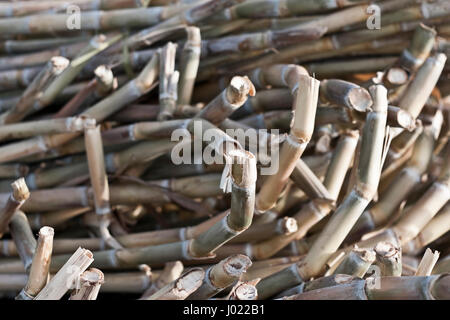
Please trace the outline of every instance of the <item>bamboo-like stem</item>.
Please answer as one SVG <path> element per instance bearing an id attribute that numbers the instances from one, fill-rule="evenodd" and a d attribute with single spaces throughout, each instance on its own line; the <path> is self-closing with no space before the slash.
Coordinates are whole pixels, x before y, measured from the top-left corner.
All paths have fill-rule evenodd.
<path id="1" fill-rule="evenodd" d="M 337 285 L 348 284 L 353 282 L 357 279 L 353 276 L 351 276 L 344 274 L 336 274 L 324 277 L 323 277 L 304 283 L 282 292 L 275 297 L 275 299 L 284 299 L 294 295 L 300 294 L 301 293 L 319 289 L 324 288 L 332 287 Z"/>
<path id="2" fill-rule="evenodd" d="M 24 115 L 32 108 L 35 101 L 51 83 L 61 75 L 63 71 L 67 69 L 70 63 L 66 58 L 58 56 L 52 58 L 40 72 L 36 76 L 21 96 L 17 104 L 5 113 L 1 115 L 0 120 L 1 124 L 17 122 L 24 118 Z"/>
<path id="3" fill-rule="evenodd" d="M 177 92 L 179 76 L 179 72 L 175 70 L 175 58 L 177 46 L 170 42 L 160 50 L 160 71 L 159 75 L 160 79 L 159 84 L 159 100 L 161 108 L 157 118 L 160 121 L 168 120 L 172 118 L 174 113 L 177 101 Z"/>
<path id="4" fill-rule="evenodd" d="M 450 199 L 450 162 L 447 162 L 444 167 L 437 181 L 433 183 L 413 206 L 406 211 L 394 226 L 393 229 L 397 234 L 402 244 L 403 245 L 415 238 L 426 225 Z M 448 153 L 444 156 L 448 157 Z"/>
<path id="5" fill-rule="evenodd" d="M 232 243 L 236 243 L 255 242 L 273 238 L 278 235 L 287 235 L 291 234 L 297 230 L 298 226 L 296 220 L 290 217 L 284 217 L 278 219 L 275 221 L 268 223 L 257 224 L 257 225 L 254 224 L 248 229 L 229 242 Z"/>
<path id="6" fill-rule="evenodd" d="M 362 141 L 358 168 L 356 185 L 352 191 L 340 205 L 310 249 L 303 262 L 298 265 L 294 264 L 287 268 L 261 281 L 258 285 L 258 289 L 263 298 L 271 296 L 285 289 L 298 284 L 321 273 L 327 261 L 343 242 L 348 233 L 376 192 L 381 171 L 382 158 L 387 114 L 387 90 L 382 86 L 375 86 L 370 89 L 373 101 L 373 111 L 368 113 L 363 131 Z"/>
<path id="7" fill-rule="evenodd" d="M 297 187 L 304 191 L 310 199 L 319 199 L 327 201 L 333 201 L 332 197 L 329 193 L 327 189 L 312 171 L 304 162 L 303 160 L 299 159 L 291 175 L 291 179 L 293 180 Z"/>
<path id="8" fill-rule="evenodd" d="M 244 104 L 248 95 L 254 96 L 255 92 L 255 89 L 251 81 L 246 77 L 241 77 L 237 76 L 232 78 L 228 87 L 200 111 L 195 117 L 204 119 L 215 125 L 220 123 L 230 115 L 238 108 Z"/>
<path id="9" fill-rule="evenodd" d="M 3 123 L 19 122 L 19 121 L 31 113 L 34 113 L 50 105 L 68 84 L 69 85 L 82 70 L 92 57 L 101 52 L 116 42 L 121 38 L 121 35 L 114 36 L 108 39 L 105 36 L 101 35 L 92 39 L 88 46 L 87 46 L 71 61 L 69 65 L 45 86 L 44 90 L 38 95 L 36 100 L 28 100 L 26 104 L 21 108 L 23 109 L 21 113 L 15 113 L 13 117 L 9 116 L 3 119 Z"/>
<path id="10" fill-rule="evenodd" d="M 3 164 L 5 165 L 0 165 L 0 177 L 3 178 L 19 178 L 27 175 L 29 171 L 29 167 L 27 165 L 19 164 Z"/>
<path id="11" fill-rule="evenodd" d="M 413 74 L 425 61 L 428 57 L 432 49 L 435 42 L 436 32 L 434 29 L 430 28 L 423 24 L 420 24 L 416 29 L 409 45 L 408 48 L 404 49 L 398 61 L 389 69 L 384 74 L 384 82 L 391 88 L 404 84 L 408 79 L 408 74 L 406 74 L 406 78 L 402 81 L 394 81 L 389 75 L 398 68 Z"/>
<path id="12" fill-rule="evenodd" d="M 369 93 L 366 89 L 360 87 L 350 82 L 334 79 L 327 80 L 322 80 L 320 87 L 320 97 L 324 100 L 332 104 L 336 104 L 361 112 L 366 112 L 368 108 L 370 108 L 372 104 L 372 100 Z"/>
<path id="13" fill-rule="evenodd" d="M 419 265 L 415 274 L 415 276 L 430 276 L 433 269 L 435 265 L 438 260 L 440 255 L 438 251 L 436 251 L 433 253 L 431 249 L 427 248 L 423 257 Z"/>
<path id="14" fill-rule="evenodd" d="M 201 36 L 199 28 L 193 26 L 191 27 L 186 27 L 187 39 L 181 53 L 179 71 L 180 69 L 180 76 L 178 88 L 178 105 L 189 105 L 191 101 L 193 91 L 199 65 L 201 52 Z"/>
<path id="15" fill-rule="evenodd" d="M 450 230 L 450 204 L 447 203 L 441 210 L 421 231 L 416 237 L 407 243 L 402 246 L 403 253 L 410 254 L 415 254 L 423 248 L 429 244 L 443 235 Z"/>
<path id="16" fill-rule="evenodd" d="M 73 285 L 77 283 L 81 274 L 85 271 L 94 260 L 91 251 L 79 248 L 67 261 L 58 272 L 50 281 L 39 293 L 34 300 L 60 300 L 66 292 L 71 289 Z"/>
<path id="17" fill-rule="evenodd" d="M 193 268 L 182 275 L 177 279 L 164 287 L 144 300 L 182 300 L 186 299 L 189 295 L 196 291 L 201 285 L 203 281 L 205 275 L 205 271 L 200 268 Z"/>
<path id="18" fill-rule="evenodd" d="M 29 273 L 30 268 L 37 244 L 27 218 L 23 211 L 16 211 L 11 220 L 9 225 L 10 233 L 13 239 L 18 252 L 26 272 Z"/>
<path id="19" fill-rule="evenodd" d="M 96 300 L 101 286 L 104 282 L 104 274 L 99 270 L 95 268 L 91 268 L 81 273 L 79 281 L 79 288 L 76 288 L 71 294 L 69 300 Z"/>
<path id="20" fill-rule="evenodd" d="M 204 300 L 212 297 L 231 285 L 243 275 L 251 265 L 251 261 L 247 256 L 240 254 L 228 257 L 217 264 L 207 269 L 205 274 L 205 278 L 201 286 L 192 294 L 187 298 L 190 300 Z"/>
<path id="21" fill-rule="evenodd" d="M 89 39 L 85 36 L 78 36 L 80 37 L 48 38 L 35 39 L 13 40 L 13 39 L 0 42 L 0 52 L 8 54 L 19 54 L 45 50 L 52 48 L 71 44 L 87 40 Z"/>
<path id="22" fill-rule="evenodd" d="M 191 241 L 188 248 L 188 254 L 192 257 L 199 257 L 208 256 L 223 244 L 244 231 L 250 226 L 253 218 L 255 199 L 256 169 L 256 158 L 250 153 L 236 150 L 228 155 L 232 157 L 233 164 L 231 164 L 230 173 L 232 180 L 232 196 L 230 213 L 223 219 L 217 223 L 208 230 Z"/>
<path id="23" fill-rule="evenodd" d="M 356 185 L 340 205 L 325 227 L 318 238 L 314 243 L 307 255 L 304 264 L 301 268 L 301 273 L 303 278 L 307 278 L 320 273 L 326 261 L 331 255 L 341 244 L 365 208 L 372 199 L 375 194 L 378 184 L 381 171 L 382 159 L 385 138 L 387 111 L 387 90 L 382 86 L 373 86 L 370 89 L 373 100 L 373 111 L 368 113 L 363 130 L 362 140 L 356 176 Z"/>
<path id="24" fill-rule="evenodd" d="M 449 298 L 448 290 L 445 289 L 449 281 L 449 275 L 436 276 L 388 277 L 382 277 L 375 279 L 375 285 L 373 279 L 361 280 L 356 280 L 348 284 L 338 285 L 306 292 L 284 298 L 288 300 L 381 300 L 445 300 Z"/>
<path id="25" fill-rule="evenodd" d="M 252 51 L 271 48 L 278 48 L 282 47 L 303 41 L 314 40 L 319 38 L 326 32 L 326 28 L 320 26 L 308 29 L 308 28 L 296 30 L 286 30 L 272 31 L 270 30 L 263 32 L 252 33 L 228 36 L 220 38 L 211 39 L 202 41 L 202 57 L 207 57 L 205 56 L 231 53 L 236 53 L 248 51 Z"/>
<path id="26" fill-rule="evenodd" d="M 432 271 L 433 274 L 448 273 L 450 270 L 450 256 L 445 256 L 447 257 L 442 258 L 436 265 Z"/>
<path id="27" fill-rule="evenodd" d="M 130 102 L 147 93 L 152 89 L 158 74 L 159 59 L 158 55 L 154 55 L 145 67 L 137 77 L 107 97 L 85 111 L 80 115 L 90 118 L 92 118 L 99 122 L 118 111 Z M 0 148 L 1 153 L 0 162 L 4 162 L 16 159 L 25 156 L 48 150 L 61 145 L 75 138 L 79 134 L 73 133 L 68 134 L 61 134 L 40 136 L 1 147 Z"/>
<path id="28" fill-rule="evenodd" d="M 334 152 L 333 157 L 327 169 L 324 180 L 324 185 L 327 189 L 333 200 L 336 201 L 338 197 L 348 169 L 352 161 L 354 152 L 356 148 L 359 135 L 357 131 L 348 131 L 343 134 Z M 305 205 L 293 216 L 297 221 L 299 228 L 295 239 L 301 239 L 309 230 L 326 216 L 333 209 L 334 203 L 325 203 L 318 201 L 311 201 Z"/>
<path id="29" fill-rule="evenodd" d="M 129 37 L 125 42 L 128 47 L 134 48 L 151 41 L 153 37 L 157 36 L 165 31 L 173 29 L 187 24 L 192 25 L 203 20 L 208 17 L 228 7 L 243 1 L 244 0 L 209 0 L 207 1 L 200 1 L 191 5 L 188 5 L 186 10 L 179 9 L 177 13 L 173 15 L 166 20 L 152 27 L 144 29 Z"/>
<path id="30" fill-rule="evenodd" d="M 110 68 L 103 65 L 100 65 L 94 70 L 95 78 L 89 82 L 62 107 L 57 113 L 53 115 L 53 118 L 57 118 L 70 116 L 76 114 L 77 111 L 86 105 L 92 104 L 105 97 L 113 90 L 117 87 L 117 80 L 114 76 Z"/>
<path id="31" fill-rule="evenodd" d="M 15 1 L 11 3 L 2 3 L 0 6 L 0 17 L 12 17 L 25 16 L 47 11 L 56 11 L 56 12 L 64 10 L 69 5 L 76 5 L 81 11 L 104 10 L 131 8 L 137 8 L 142 6 L 141 3 L 130 0 L 112 0 L 95 2 L 97 1 L 75 0 L 65 1 L 53 0 L 49 0 L 37 2 L 22 0 L 24 1 Z"/>
<path id="32" fill-rule="evenodd" d="M 250 3 L 244 3 L 233 6 L 214 16 L 214 19 L 220 19 L 225 21 L 234 19 L 245 18 L 253 19 L 258 18 L 269 18 L 302 15 L 316 13 L 336 9 L 342 7 L 352 6 L 360 2 L 364 2 L 363 0 L 355 1 L 345 1 L 341 3 L 330 1 L 307 1 L 299 2 L 291 0 L 284 3 L 278 0 L 271 1 L 269 0 L 257 0 Z"/>
<path id="33" fill-rule="evenodd" d="M 48 281 L 49 277 L 49 272 L 52 252 L 54 231 L 52 227 L 42 227 L 39 232 L 37 243 L 31 266 L 28 280 L 26 285 L 15 299 L 19 300 L 32 300 L 44 288 Z"/>
<path id="34" fill-rule="evenodd" d="M 282 145 L 278 159 L 278 171 L 266 179 L 257 197 L 256 204 L 256 209 L 263 212 L 272 208 L 275 204 L 282 190 L 284 189 L 297 161 L 301 156 L 311 138 L 313 132 L 319 89 L 319 81 L 307 75 L 303 68 L 292 65 L 275 65 L 264 70 L 258 69 L 255 71 L 257 83 L 265 84 L 287 84 L 291 90 L 294 97 L 293 109 L 295 113 L 294 119 L 290 133 L 287 139 Z"/>
<path id="35" fill-rule="evenodd" d="M 128 27 L 145 27 L 157 24 L 163 20 L 171 17 L 184 9 L 184 6 L 169 6 L 165 7 L 156 7 L 128 9 L 121 9 L 106 11 L 80 11 L 81 30 L 104 30 L 113 28 Z M 50 34 L 60 32 L 71 31 L 67 27 L 67 20 L 68 16 L 64 13 L 59 14 L 44 14 L 36 16 L 26 17 L 9 18 L 1 19 L 0 28 L 2 34 L 14 35 L 27 34 Z M 48 22 L 45 25 L 41 23 L 44 20 Z"/>
<path id="36" fill-rule="evenodd" d="M 355 248 L 351 251 L 350 251 L 334 272 L 335 275 L 340 274 L 344 274 L 354 276 L 361 278 L 365 275 L 369 268 L 375 260 L 375 251 L 371 250 Z"/>
<path id="37" fill-rule="evenodd" d="M 3 125 L 0 128 L 0 141 L 19 139 L 28 138 L 36 135 L 55 134 L 62 133 L 79 132 L 83 130 L 85 122 L 90 120 L 77 117 L 69 117 L 60 119 L 42 120 L 32 121 Z"/>
<path id="38" fill-rule="evenodd" d="M 370 231 L 379 226 L 385 224 L 415 186 L 421 182 L 421 177 L 426 171 L 430 162 L 435 143 L 435 139 L 439 134 L 440 129 L 442 122 L 438 120 L 435 126 L 426 127 L 416 141 L 413 148 L 412 154 L 404 167 L 392 181 L 390 185 L 382 192 L 378 201 L 372 208 L 364 212 L 350 233 L 348 241 L 359 237 L 364 233 Z"/>
<path id="39" fill-rule="evenodd" d="M 407 111 L 415 118 L 419 115 L 433 89 L 435 86 L 444 67 L 447 58 L 445 54 L 436 54 L 438 55 L 429 57 L 418 71 L 415 77 L 411 82 L 398 104 L 400 108 Z"/>
<path id="40" fill-rule="evenodd" d="M 16 211 L 20 209 L 27 199 L 29 198 L 30 194 L 27 186 L 24 179 L 20 178 L 11 184 L 13 191 L 10 195 L 4 207 L 0 213 L 0 235 L 3 235 L 7 230 L 9 224 Z"/>
<path id="41" fill-rule="evenodd" d="M 240 281 L 234 286 L 229 296 L 229 300 L 257 300 L 258 298 L 258 292 L 256 288 L 256 284 L 258 283 L 260 279 L 255 279 L 253 280 L 244 282 L 240 282 Z"/>
<path id="42" fill-rule="evenodd" d="M 111 214 L 109 186 L 105 168 L 105 161 L 103 153 L 103 146 L 100 133 L 100 127 L 96 126 L 94 122 L 85 125 L 85 141 L 89 170 L 89 174 L 94 196 L 95 211 L 97 216 L 99 217 L 98 226 L 98 230 L 103 240 L 114 248 L 121 248 L 122 246 L 111 235 L 108 229 L 111 219 L 109 215 Z"/>
<path id="43" fill-rule="evenodd" d="M 401 276 L 402 272 L 402 268 L 401 249 L 389 242 L 379 242 L 374 249 L 376 253 L 376 260 L 375 264 L 380 268 L 380 276 Z"/>
<path id="44" fill-rule="evenodd" d="M 187 240 L 183 241 L 159 245 L 133 249 L 126 249 L 112 250 L 96 252 L 96 259 L 95 266 L 103 269 L 129 266 L 133 266 L 144 263 L 151 265 L 157 263 L 161 263 L 181 259 L 189 260 L 207 257 L 211 257 L 214 251 L 228 241 L 248 228 L 251 223 L 253 217 L 255 184 L 256 180 L 256 161 L 254 156 L 250 153 L 238 150 L 233 151 L 228 154 L 233 158 L 231 167 L 232 185 L 232 204 L 229 213 L 209 228 L 191 240 Z M 56 267 L 60 263 L 64 256 L 61 256 L 55 265 Z"/>
<path id="45" fill-rule="evenodd" d="M 95 207 L 96 213 L 100 215 L 109 214 L 111 211 L 109 200 L 109 187 L 106 174 L 104 161 L 103 148 L 100 132 L 100 127 L 96 125 L 94 120 L 85 126 L 85 138 L 86 150 L 89 168 L 90 178 L 93 190 Z"/>
<path id="46" fill-rule="evenodd" d="M 162 272 L 156 280 L 152 282 L 151 286 L 143 293 L 141 299 L 145 299 L 149 297 L 161 289 L 168 284 L 174 281 L 180 277 L 184 269 L 184 267 L 181 261 L 177 261 L 173 262 L 168 262 L 166 263 Z"/>

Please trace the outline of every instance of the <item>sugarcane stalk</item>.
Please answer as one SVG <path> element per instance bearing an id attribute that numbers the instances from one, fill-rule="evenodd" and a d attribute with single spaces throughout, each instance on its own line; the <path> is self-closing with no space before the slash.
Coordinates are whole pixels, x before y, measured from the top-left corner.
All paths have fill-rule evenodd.
<path id="1" fill-rule="evenodd" d="M 69 118 L 64 118 L 48 120 L 44 120 L 30 121 L 11 124 L 3 125 L 0 128 L 0 141 L 19 139 L 28 138 L 37 135 L 53 134 L 73 132 L 79 132 L 83 130 L 85 122 L 89 121 L 89 119 L 84 119 L 80 117 L 67 117 Z"/>
<path id="2" fill-rule="evenodd" d="M 258 298 L 258 293 L 256 288 L 256 284 L 258 283 L 260 279 L 254 279 L 254 280 L 242 282 L 239 281 L 233 288 L 229 296 L 229 300 L 257 300 Z"/>
<path id="3" fill-rule="evenodd" d="M 450 198 L 450 163 L 447 162 L 444 167 L 437 181 L 433 183 L 413 206 L 407 210 L 393 227 L 393 230 L 397 233 L 402 245 L 407 243 L 419 234 L 419 233 L 447 202 Z"/>
<path id="4" fill-rule="evenodd" d="M 427 127 L 422 131 L 415 144 L 411 156 L 404 167 L 392 181 L 392 183 L 381 193 L 379 201 L 371 208 L 363 213 L 360 219 L 351 231 L 349 240 L 356 236 L 360 236 L 364 232 L 370 231 L 377 227 L 386 223 L 401 203 L 416 185 L 421 182 L 421 177 L 426 171 L 429 165 L 434 147 L 436 135 L 438 137 L 442 121 L 436 121 L 435 125 Z"/>
<path id="5" fill-rule="evenodd" d="M 194 118 L 201 118 L 206 120 L 215 125 L 219 124 L 237 109 L 245 103 L 248 95 L 254 96 L 255 92 L 255 89 L 252 82 L 246 77 L 241 77 L 237 76 L 232 78 L 228 87 L 200 111 Z"/>
<path id="6" fill-rule="evenodd" d="M 291 179 L 293 180 L 297 187 L 304 191 L 310 199 L 318 199 L 327 201 L 333 201 L 332 197 L 329 193 L 327 189 L 307 165 L 302 161 L 304 160 L 299 159 L 291 175 Z"/>
<path id="7" fill-rule="evenodd" d="M 161 108 L 157 118 L 160 121 L 168 120 L 172 118 L 174 113 L 177 101 L 177 89 L 179 76 L 179 72 L 175 70 L 175 58 L 177 46 L 170 42 L 160 50 L 160 71 L 159 75 L 160 79 L 159 88 L 159 99 Z"/>
<path id="8" fill-rule="evenodd" d="M 146 27 L 157 24 L 177 14 L 185 8 L 184 6 L 178 7 L 167 6 L 167 7 L 134 8 L 103 11 L 80 11 L 80 30 L 93 30 L 97 31 L 125 27 Z M 1 19 L 0 24 L 0 30 L 4 35 L 48 34 L 71 31 L 67 26 L 68 15 L 64 13 L 60 14 L 43 14 L 38 16 L 9 18 Z M 42 24 L 43 19 L 48 23 Z"/>
<path id="9" fill-rule="evenodd" d="M 376 260 L 375 264 L 380 268 L 380 276 L 401 276 L 402 272 L 402 268 L 401 249 L 389 242 L 383 242 L 378 243 L 374 248 L 376 255 Z"/>
<path id="10" fill-rule="evenodd" d="M 383 149 L 387 112 L 387 91 L 383 86 L 379 85 L 370 88 L 373 101 L 372 112 L 368 113 L 366 123 L 363 130 L 362 141 L 358 166 L 356 186 L 340 205 L 310 249 L 301 265 L 295 264 L 270 277 L 263 279 L 258 285 L 260 293 L 263 297 L 269 297 L 287 288 L 298 284 L 322 272 L 326 262 L 339 247 L 363 211 L 375 194 L 381 171 Z"/>
<path id="11" fill-rule="evenodd" d="M 147 300 L 182 300 L 186 299 L 189 295 L 198 289 L 201 285 L 203 281 L 205 275 L 205 271 L 200 268 L 193 268 L 182 275 L 177 279 L 164 287 L 146 299 Z"/>
<path id="12" fill-rule="evenodd" d="M 242 276 L 251 265 L 251 261 L 247 256 L 240 254 L 228 257 L 217 264 L 207 269 L 205 273 L 205 278 L 201 286 L 192 294 L 187 298 L 190 300 L 204 300 L 212 297 L 231 285 Z"/>
<path id="13" fill-rule="evenodd" d="M 11 187 L 13 190 L 8 199 L 0 214 L 0 234 L 2 235 L 8 230 L 8 226 L 16 211 L 20 209 L 27 199 L 29 198 L 30 194 L 27 186 L 24 179 L 20 178 L 12 183 Z"/>
<path id="14" fill-rule="evenodd" d="M 360 112 L 365 112 L 372 104 L 372 100 L 369 93 L 366 89 L 360 87 L 352 83 L 346 81 L 335 79 L 330 79 L 321 81 L 320 92 L 320 97 L 329 103 L 344 106 L 349 108 Z"/>
<path id="15" fill-rule="evenodd" d="M 379 285 L 374 285 L 372 279 L 364 280 L 357 280 L 349 284 L 338 285 L 334 286 L 302 293 L 285 298 L 285 300 L 315 300 L 319 299 L 324 300 L 433 300 L 448 299 L 448 289 L 446 292 L 444 287 L 448 284 L 449 278 L 447 274 L 440 276 L 431 276 L 425 277 L 421 276 L 403 277 L 378 277 Z"/>
<path id="16" fill-rule="evenodd" d="M 79 288 L 76 288 L 71 294 L 69 300 L 96 300 L 101 286 L 104 282 L 104 274 L 99 270 L 95 268 L 91 268 L 81 273 L 79 281 Z"/>
<path id="17" fill-rule="evenodd" d="M 70 5 L 76 5 L 83 11 L 102 10 L 141 7 L 141 3 L 131 0 L 122 0 L 96 1 L 77 0 L 63 1 L 48 0 L 37 2 L 27 1 L 17 1 L 7 4 L 0 4 L 0 17 L 11 17 L 24 16 L 44 11 L 60 11 L 65 10 L 66 7 Z"/>
<path id="18" fill-rule="evenodd" d="M 147 65 L 135 79 L 129 82 L 118 90 L 85 111 L 80 115 L 90 118 L 92 118 L 99 122 L 121 109 L 128 103 L 137 99 L 137 98 L 151 90 L 158 74 L 158 70 L 159 60 L 158 55 L 154 55 Z M 11 144 L 6 146 L 0 147 L 3 157 L 0 157 L 0 162 L 4 162 L 16 159 L 27 155 L 31 155 L 40 152 L 45 151 L 63 144 L 79 135 L 71 133 L 69 134 L 63 134 L 39 136 L 34 138 Z"/>
<path id="19" fill-rule="evenodd" d="M 427 248 L 423 257 L 418 266 L 416 271 L 415 276 L 430 276 L 432 271 L 435 266 L 435 265 L 438 260 L 440 255 L 438 251 L 436 251 L 433 253 L 431 249 Z"/>
<path id="20" fill-rule="evenodd" d="M 149 297 L 161 289 L 168 284 L 174 281 L 180 277 L 184 269 L 184 267 L 181 261 L 177 261 L 173 262 L 168 262 L 166 263 L 162 272 L 159 276 L 143 294 L 141 298 L 142 299 Z"/>
<path id="21" fill-rule="evenodd" d="M 54 231 L 52 227 L 42 227 L 39 232 L 36 248 L 33 258 L 27 283 L 20 293 L 17 295 L 16 300 L 33 300 L 45 286 L 47 284 L 49 277 L 49 271 L 52 252 Z"/>
<path id="22" fill-rule="evenodd" d="M 429 57 L 417 72 L 415 77 L 408 86 L 404 94 L 398 104 L 398 107 L 409 112 L 414 118 L 417 118 L 436 84 L 443 69 L 447 58 L 446 58 L 445 54 L 437 54 L 437 55 Z"/>
<path id="23" fill-rule="evenodd" d="M 365 275 L 369 268 L 375 260 L 376 255 L 374 251 L 365 249 L 354 248 L 353 250 L 349 252 L 334 272 L 335 275 L 342 274 L 354 276 L 361 278 Z"/>
<path id="24" fill-rule="evenodd" d="M 80 276 L 89 266 L 93 261 L 93 255 L 89 250 L 78 248 L 75 252 L 66 262 L 53 278 L 50 281 L 39 293 L 34 300 L 60 300 L 66 292 L 78 281 Z"/>
<path id="25" fill-rule="evenodd" d="M 199 28 L 192 26 L 186 28 L 187 39 L 181 53 L 179 71 L 180 69 L 180 75 L 178 89 L 178 105 L 189 105 L 191 101 L 193 91 L 198 69 L 200 60 L 201 48 L 201 36 Z"/>
<path id="26" fill-rule="evenodd" d="M 117 80 L 109 67 L 101 65 L 94 70 L 95 78 L 89 82 L 53 116 L 53 118 L 57 118 L 69 116 L 76 114 L 77 111 L 86 105 L 92 104 L 105 97 L 113 90 L 117 87 Z"/>
<path id="27" fill-rule="evenodd" d="M 32 106 L 37 98 L 41 96 L 43 92 L 60 74 L 69 67 L 70 61 L 63 57 L 57 56 L 50 59 L 50 60 L 46 65 L 36 76 L 24 92 L 15 106 L 0 116 L 2 124 L 16 122 L 20 121 Z"/>
<path id="28" fill-rule="evenodd" d="M 256 209 L 263 212 L 272 208 L 275 204 L 279 195 L 286 185 L 288 178 L 292 172 L 297 161 L 301 156 L 312 135 L 317 104 L 319 85 L 319 81 L 312 78 L 307 75 L 303 68 L 292 65 L 275 65 L 264 70 L 258 69 L 253 73 L 256 81 L 262 85 L 271 84 L 287 84 L 291 91 L 294 98 L 293 109 L 295 113 L 294 119 L 290 133 L 286 141 L 282 145 L 278 159 L 278 171 L 266 179 L 256 199 Z"/>
<path id="29" fill-rule="evenodd" d="M 450 204 L 448 204 L 441 209 L 441 210 L 420 232 L 415 238 L 411 240 L 407 243 L 402 246 L 402 251 L 407 254 L 415 254 L 423 248 L 429 244 L 443 235 L 450 230 Z"/>
<path id="30" fill-rule="evenodd" d="M 103 153 L 103 147 L 100 132 L 100 127 L 95 125 L 95 123 L 90 123 L 85 126 L 85 138 L 86 152 L 88 161 L 90 181 L 92 185 L 94 196 L 95 212 L 98 219 L 98 230 L 103 240 L 110 246 L 114 248 L 122 248 L 119 242 L 111 236 L 108 227 L 111 221 L 110 214 L 111 214 L 109 186 L 105 168 L 105 161 Z"/>
<path id="31" fill-rule="evenodd" d="M 434 29 L 430 28 L 423 24 L 420 24 L 416 29 L 409 45 L 408 48 L 404 49 L 400 57 L 393 67 L 384 72 L 384 82 L 388 84 L 390 88 L 406 83 L 410 74 L 406 74 L 406 78 L 402 79 L 402 81 L 395 81 L 396 77 L 392 78 L 392 73 L 398 68 L 409 73 L 414 73 L 425 61 L 428 57 L 435 42 L 436 32 Z"/>
<path id="32" fill-rule="evenodd" d="M 30 225 L 26 216 L 22 211 L 18 210 L 14 214 L 9 224 L 9 230 L 12 238 L 14 242 L 26 273 L 29 273 L 31 266 L 37 243 L 32 231 Z"/>

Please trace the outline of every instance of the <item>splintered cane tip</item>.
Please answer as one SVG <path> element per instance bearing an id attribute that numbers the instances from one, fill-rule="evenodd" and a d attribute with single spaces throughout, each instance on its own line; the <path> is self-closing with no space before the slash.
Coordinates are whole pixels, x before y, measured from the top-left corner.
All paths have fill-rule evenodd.
<path id="1" fill-rule="evenodd" d="M 374 262 L 376 258 L 376 254 L 374 250 L 361 248 L 354 248 L 352 251 L 362 260 L 368 262 Z"/>
<path id="2" fill-rule="evenodd" d="M 231 156 L 232 160 L 232 169 L 231 171 L 234 183 L 239 186 L 243 188 L 247 188 L 253 186 L 256 182 L 257 175 L 256 164 L 256 160 L 255 156 L 251 153 L 244 150 L 241 150 L 233 150 L 229 152 L 229 156 Z"/>
<path id="3" fill-rule="evenodd" d="M 26 184 L 24 178 L 20 178 L 12 183 L 11 186 L 13 190 L 13 196 L 15 200 L 19 201 L 23 201 L 28 199 L 30 195 L 30 193 Z"/>
<path id="4" fill-rule="evenodd" d="M 55 72 L 57 73 L 67 68 L 70 62 L 67 58 L 60 56 L 54 56 L 56 57 L 52 57 L 50 60 L 51 65 Z"/>
<path id="5" fill-rule="evenodd" d="M 365 112 L 371 106 L 373 102 L 371 97 L 369 93 L 366 89 L 359 87 L 354 87 L 356 88 L 352 88 L 348 94 L 347 98 L 349 105 L 353 107 L 356 110 L 361 112 Z"/>
<path id="6" fill-rule="evenodd" d="M 236 254 L 227 258 L 223 266 L 225 273 L 231 276 L 238 277 L 248 269 L 252 264 L 250 258 L 244 255 L 240 254 Z"/>
<path id="7" fill-rule="evenodd" d="M 110 83 L 113 81 L 114 77 L 112 70 L 108 67 L 104 65 L 101 65 L 97 67 L 94 72 L 96 79 L 102 83 Z"/>
<path id="8" fill-rule="evenodd" d="M 53 237 L 54 235 L 54 229 L 52 227 L 44 226 L 39 231 L 39 237 L 47 238 L 49 237 Z"/>
<path id="9" fill-rule="evenodd" d="M 255 286 L 256 285 L 254 285 L 250 283 L 243 283 L 239 285 L 238 285 L 233 293 L 234 298 L 237 300 L 257 300 L 258 296 L 257 290 Z"/>
<path id="10" fill-rule="evenodd" d="M 81 275 L 81 281 L 85 284 L 89 286 L 93 286 L 97 284 L 103 284 L 104 282 L 104 275 L 102 271 L 96 268 L 91 268 L 87 270 Z"/>
<path id="11" fill-rule="evenodd" d="M 288 235 L 293 233 L 297 231 L 298 229 L 298 225 L 297 220 L 291 217 L 286 217 L 282 220 L 282 224 L 281 226 L 283 234 Z"/>
<path id="12" fill-rule="evenodd" d="M 229 94 L 230 102 L 234 104 L 240 103 L 246 99 L 247 95 L 254 96 L 256 91 L 253 84 L 247 76 L 243 77 L 239 76 L 232 77 L 229 87 Z"/>
<path id="13" fill-rule="evenodd" d="M 374 249 L 377 255 L 384 257 L 391 257 L 397 254 L 398 250 L 392 243 L 384 241 L 378 243 L 377 244 Z"/>

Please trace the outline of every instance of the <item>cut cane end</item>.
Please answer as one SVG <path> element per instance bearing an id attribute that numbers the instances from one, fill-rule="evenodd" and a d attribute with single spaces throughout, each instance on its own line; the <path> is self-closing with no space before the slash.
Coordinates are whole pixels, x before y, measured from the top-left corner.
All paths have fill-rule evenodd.
<path id="1" fill-rule="evenodd" d="M 11 186 L 13 190 L 13 196 L 15 200 L 20 201 L 24 201 L 28 199 L 30 195 L 30 193 L 24 178 L 20 178 L 12 183 Z"/>
<path id="2" fill-rule="evenodd" d="M 49 238 L 54 236 L 54 230 L 53 228 L 48 226 L 43 226 L 39 231 L 39 237 Z"/>
<path id="3" fill-rule="evenodd" d="M 252 265 L 250 258 L 246 256 L 241 254 L 237 254 L 237 255 L 230 256 L 226 261 L 223 266 L 225 273 L 233 277 L 239 277 L 242 273 L 246 272 L 248 268 Z"/>
<path id="4" fill-rule="evenodd" d="M 233 160 L 232 169 L 232 175 L 234 183 L 240 187 L 247 188 L 253 186 L 256 182 L 257 177 L 256 162 L 256 158 L 253 154 L 249 152 L 244 150 L 240 150 L 236 149 L 229 152 L 229 156 L 231 156 Z"/>
<path id="5" fill-rule="evenodd" d="M 371 97 L 369 93 L 366 89 L 358 87 L 359 88 L 352 88 L 348 94 L 348 101 L 350 106 L 356 110 L 361 112 L 365 112 L 372 106 L 373 102 Z"/>

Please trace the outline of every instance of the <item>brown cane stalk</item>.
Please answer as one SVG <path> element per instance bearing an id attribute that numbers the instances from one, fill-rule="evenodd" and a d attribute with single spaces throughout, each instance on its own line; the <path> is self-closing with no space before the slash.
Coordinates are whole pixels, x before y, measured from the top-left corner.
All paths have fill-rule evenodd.
<path id="1" fill-rule="evenodd" d="M 28 280 L 26 285 L 18 295 L 15 300 L 30 300 L 34 299 L 45 286 L 47 284 L 49 277 L 49 271 L 52 252 L 54 230 L 50 227 L 42 227 L 39 232 L 37 243 L 31 266 Z"/>

